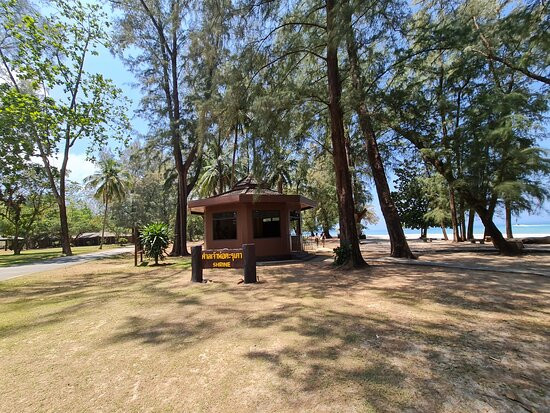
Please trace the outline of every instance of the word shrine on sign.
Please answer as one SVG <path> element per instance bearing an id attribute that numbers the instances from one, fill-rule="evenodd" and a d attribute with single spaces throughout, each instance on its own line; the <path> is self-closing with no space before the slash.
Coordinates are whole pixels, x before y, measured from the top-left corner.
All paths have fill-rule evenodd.
<path id="1" fill-rule="evenodd" d="M 203 282 L 203 268 L 243 268 L 243 280 L 245 284 L 257 282 L 255 244 L 243 244 L 241 249 L 205 250 L 203 253 L 201 245 L 195 246 L 191 248 L 191 281 L 196 282 Z"/>
<path id="2" fill-rule="evenodd" d="M 244 262 L 243 249 L 224 249 L 222 250 L 206 250 L 202 252 L 201 259 L 203 268 L 243 268 Z"/>

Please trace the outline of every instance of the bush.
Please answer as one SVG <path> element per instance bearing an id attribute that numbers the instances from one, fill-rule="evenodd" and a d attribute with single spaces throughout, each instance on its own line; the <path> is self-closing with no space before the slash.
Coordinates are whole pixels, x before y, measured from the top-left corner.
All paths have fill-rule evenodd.
<path id="1" fill-rule="evenodd" d="M 155 265 L 158 265 L 158 260 L 164 258 L 165 251 L 169 244 L 168 227 L 162 223 L 152 223 L 142 229 L 140 237 L 146 256 L 155 259 Z"/>
<path id="2" fill-rule="evenodd" d="M 124 237 L 120 237 L 118 240 L 119 245 L 122 246 L 126 245 L 128 243 L 128 239 Z"/>
<path id="3" fill-rule="evenodd" d="M 351 258 L 351 245 L 349 244 L 344 244 L 340 246 L 333 249 L 334 255 L 334 265 L 343 265 L 347 263 Z"/>

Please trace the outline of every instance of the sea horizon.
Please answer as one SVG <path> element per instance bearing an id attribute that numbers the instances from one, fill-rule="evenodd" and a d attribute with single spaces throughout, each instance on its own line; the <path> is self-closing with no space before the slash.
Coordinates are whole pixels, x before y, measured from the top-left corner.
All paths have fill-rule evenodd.
<path id="1" fill-rule="evenodd" d="M 519 223 L 512 225 L 513 237 L 516 237 L 550 236 L 550 223 L 530 224 L 532 223 L 526 224 Z M 363 234 L 367 236 L 371 235 L 384 236 L 389 236 L 386 228 L 368 228 L 363 230 Z M 440 227 L 430 227 L 428 230 L 428 237 L 437 238 L 443 237 L 443 233 Z M 481 238 L 484 233 L 484 226 L 477 222 L 474 226 L 474 236 L 477 238 Z M 420 230 L 418 229 L 404 228 L 405 235 L 408 237 L 420 237 Z M 504 235 L 506 232 L 505 225 L 500 223 L 496 224 L 496 226 Z M 452 228 L 446 228 L 448 237 L 452 237 L 453 233 Z"/>

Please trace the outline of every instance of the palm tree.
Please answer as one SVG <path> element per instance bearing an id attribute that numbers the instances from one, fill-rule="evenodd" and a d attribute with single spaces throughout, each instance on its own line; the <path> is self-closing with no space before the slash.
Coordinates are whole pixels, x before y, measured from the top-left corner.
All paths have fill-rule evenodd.
<path id="1" fill-rule="evenodd" d="M 84 181 L 87 185 L 95 189 L 95 198 L 102 201 L 104 205 L 104 215 L 100 246 L 101 250 L 104 240 L 104 236 L 107 220 L 109 203 L 114 200 L 121 201 L 126 195 L 129 184 L 130 177 L 128 172 L 124 171 L 118 163 L 113 159 L 108 158 L 99 162 L 99 171 L 87 177 Z"/>
<path id="2" fill-rule="evenodd" d="M 271 168 L 266 179 L 268 184 L 272 187 L 276 185 L 278 193 L 283 193 L 283 189 L 285 185 L 290 187 L 291 181 L 290 173 L 292 166 L 288 153 L 277 153 L 276 156 L 272 157 L 270 163 Z"/>
<path id="3" fill-rule="evenodd" d="M 197 187 L 199 196 L 207 197 L 214 195 L 218 195 L 222 193 L 231 186 L 231 178 L 234 171 L 232 167 L 231 160 L 228 155 L 224 150 L 223 146 L 220 140 L 210 143 L 205 154 L 205 164 L 202 170 L 202 174 L 197 183 Z"/>

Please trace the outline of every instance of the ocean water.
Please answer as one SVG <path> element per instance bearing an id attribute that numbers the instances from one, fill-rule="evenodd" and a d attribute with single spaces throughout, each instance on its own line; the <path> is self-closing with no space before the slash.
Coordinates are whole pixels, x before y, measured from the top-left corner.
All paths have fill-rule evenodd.
<path id="1" fill-rule="evenodd" d="M 550 236 L 550 223 L 545 223 L 541 224 L 512 224 L 512 230 L 514 237 L 541 236 Z M 376 228 L 363 230 L 363 233 L 367 235 L 378 235 L 387 236 L 388 234 L 386 229 Z M 428 237 L 441 237 L 443 236 L 441 228 L 428 228 Z M 476 238 L 482 237 L 485 228 L 479 223 L 474 224 L 474 233 Z M 409 237 L 420 236 L 420 230 L 405 228 L 404 229 L 405 234 Z M 497 226 L 502 233 L 505 234 L 505 228 L 504 224 L 497 224 Z M 452 229 L 447 228 L 447 232 L 448 236 L 452 237 Z"/>

